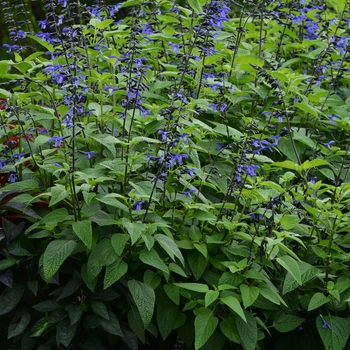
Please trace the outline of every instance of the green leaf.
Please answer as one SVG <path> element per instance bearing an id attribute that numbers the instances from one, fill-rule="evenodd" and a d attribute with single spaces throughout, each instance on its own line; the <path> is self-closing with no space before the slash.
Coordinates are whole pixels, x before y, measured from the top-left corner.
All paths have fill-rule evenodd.
<path id="1" fill-rule="evenodd" d="M 320 113 L 317 109 L 311 106 L 306 104 L 307 103 L 299 103 L 295 102 L 294 105 L 295 107 L 312 115 L 317 118 Z"/>
<path id="2" fill-rule="evenodd" d="M 120 256 L 115 262 L 110 265 L 107 266 L 106 269 L 104 280 L 104 285 L 103 289 L 105 290 L 106 289 L 116 282 L 123 276 L 125 275 L 128 269 L 128 265 Z"/>
<path id="3" fill-rule="evenodd" d="M 184 259 L 182 254 L 175 242 L 172 239 L 165 235 L 161 234 L 156 234 L 154 237 L 156 240 L 160 245 L 168 254 L 171 258 L 172 260 L 176 260 L 174 258 L 175 255 L 179 260 L 184 266 Z"/>
<path id="4" fill-rule="evenodd" d="M 145 329 L 147 328 L 151 321 L 153 315 L 155 302 L 155 294 L 153 289 L 148 285 L 144 283 L 134 280 L 129 280 L 128 283 L 129 290 L 131 294 L 139 312 Z"/>
<path id="5" fill-rule="evenodd" d="M 205 308 L 198 309 L 199 314 L 196 316 L 194 324 L 195 328 L 195 350 L 200 349 L 208 340 L 214 332 L 218 324 L 218 318 L 213 315 L 213 311 L 209 309 Z"/>
<path id="6" fill-rule="evenodd" d="M 244 349 L 245 350 L 254 350 L 256 349 L 257 339 L 258 330 L 257 329 L 257 323 L 254 317 L 249 312 L 245 311 L 244 310 L 246 322 L 240 317 L 236 317 L 236 323 L 238 332 L 240 336 L 241 343 Z"/>
<path id="7" fill-rule="evenodd" d="M 323 293 L 318 292 L 314 294 L 311 299 L 308 306 L 308 311 L 310 311 L 316 309 L 325 304 L 331 301 L 331 299 L 330 298 L 325 296 Z"/>
<path id="8" fill-rule="evenodd" d="M 78 290 L 78 289 L 81 285 L 83 281 L 79 278 L 73 278 L 72 280 L 68 281 L 68 283 L 64 286 L 62 291 L 57 300 L 58 301 L 67 297 L 71 295 Z"/>
<path id="9" fill-rule="evenodd" d="M 56 187 L 52 187 L 51 190 L 51 198 L 49 204 L 50 207 L 60 202 L 67 197 L 68 197 L 69 193 L 65 190 L 63 186 L 56 185 Z"/>
<path id="10" fill-rule="evenodd" d="M 236 313 L 246 322 L 247 322 L 246 319 L 244 312 L 238 300 L 238 299 L 233 296 L 224 296 L 226 297 L 221 297 L 220 300 Z"/>
<path id="11" fill-rule="evenodd" d="M 168 267 L 169 267 L 169 270 L 177 274 L 186 278 L 188 277 L 184 270 L 181 267 L 174 263 L 170 263 Z"/>
<path id="12" fill-rule="evenodd" d="M 66 307 L 70 321 L 71 326 L 72 325 L 77 323 L 80 322 L 82 314 L 83 314 L 83 308 L 82 304 L 74 305 L 71 304 Z"/>
<path id="13" fill-rule="evenodd" d="M 91 303 L 91 307 L 94 312 L 94 313 L 107 320 L 109 320 L 109 316 L 108 311 L 106 306 L 102 301 L 98 300 L 92 300 Z"/>
<path id="14" fill-rule="evenodd" d="M 108 312 L 108 320 L 105 318 L 100 317 L 99 316 L 98 321 L 101 327 L 102 328 L 107 332 L 113 335 L 123 337 L 124 335 L 121 329 L 120 324 L 118 319 L 113 312 L 109 311 Z"/>
<path id="15" fill-rule="evenodd" d="M 241 295 L 244 307 L 247 308 L 253 304 L 258 297 L 259 295 L 259 288 L 255 286 L 250 286 L 250 287 L 245 284 L 241 284 L 240 287 Z"/>
<path id="16" fill-rule="evenodd" d="M 77 324 L 71 325 L 69 321 L 68 320 L 64 320 L 64 321 L 59 322 L 56 329 L 56 337 L 59 343 L 63 344 L 66 348 L 69 346 L 76 332 L 77 326 Z"/>
<path id="17" fill-rule="evenodd" d="M 113 247 L 115 251 L 119 256 L 122 255 L 123 252 L 126 244 L 129 239 L 129 236 L 126 234 L 114 234 L 111 238 L 111 242 Z"/>
<path id="18" fill-rule="evenodd" d="M 177 305 L 181 304 L 180 303 L 180 300 L 179 287 L 173 284 L 167 284 L 163 285 L 163 288 L 168 297 Z"/>
<path id="19" fill-rule="evenodd" d="M 174 328 L 177 318 L 178 312 L 178 308 L 168 297 L 163 297 L 157 298 L 157 322 L 159 331 L 164 341 L 170 333 Z"/>
<path id="20" fill-rule="evenodd" d="M 291 161 L 287 160 L 286 161 L 280 162 L 275 162 L 270 166 L 275 166 L 284 168 L 293 170 L 297 170 L 298 169 L 298 165 Z"/>
<path id="21" fill-rule="evenodd" d="M 280 297 L 277 290 L 273 290 L 267 283 L 261 282 L 258 286 L 260 294 L 264 297 L 270 301 L 275 304 L 280 305 L 281 303 Z"/>
<path id="22" fill-rule="evenodd" d="M 92 249 L 92 224 L 90 220 L 83 220 L 81 221 L 73 222 L 72 226 L 74 233 L 78 236 L 88 249 Z"/>
<path id="23" fill-rule="evenodd" d="M 0 271 L 7 269 L 7 268 L 12 266 L 18 262 L 14 259 L 4 259 L 0 261 Z"/>
<path id="24" fill-rule="evenodd" d="M 281 218 L 280 223 L 281 227 L 285 230 L 289 230 L 292 229 L 301 221 L 297 215 L 285 215 Z"/>
<path id="25" fill-rule="evenodd" d="M 188 3 L 192 9 L 193 9 L 196 14 L 203 13 L 202 7 L 201 6 L 198 0 L 188 0 Z"/>
<path id="26" fill-rule="evenodd" d="M 303 285 L 302 284 L 301 274 L 299 266 L 296 260 L 295 260 L 291 257 L 287 255 L 285 255 L 278 258 L 276 258 L 276 261 L 283 267 L 287 270 L 299 285 Z"/>
<path id="27" fill-rule="evenodd" d="M 110 239 L 105 238 L 96 245 L 92 250 L 89 256 L 87 264 L 87 271 L 89 282 L 96 278 L 101 271 L 103 266 L 107 266 L 110 265 L 116 261 L 118 257 L 111 243 Z"/>
<path id="28" fill-rule="evenodd" d="M 283 333 L 288 332 L 293 330 L 304 322 L 305 319 L 289 314 L 284 314 L 283 312 L 273 321 L 273 325 L 277 331 Z"/>
<path id="29" fill-rule="evenodd" d="M 206 284 L 194 283 L 173 283 L 180 288 L 187 289 L 185 290 L 190 290 L 196 292 L 206 293 L 209 289 L 207 285 Z"/>
<path id="30" fill-rule="evenodd" d="M 132 304 L 127 315 L 128 321 L 128 323 L 131 329 L 137 336 L 143 344 L 145 344 L 145 340 L 144 327 L 141 317 L 137 309 Z"/>
<path id="31" fill-rule="evenodd" d="M 302 164 L 300 166 L 299 171 L 306 171 L 318 166 L 326 165 L 330 165 L 328 162 L 320 159 L 316 159 L 311 161 L 307 160 Z"/>
<path id="32" fill-rule="evenodd" d="M 63 263 L 70 255 L 73 251 L 77 244 L 77 242 L 70 240 L 56 240 L 51 242 L 50 242 L 46 249 L 44 253 L 43 260 L 43 265 L 44 277 L 47 282 L 51 280 L 51 279 L 59 269 Z"/>
<path id="33" fill-rule="evenodd" d="M 237 329 L 236 320 L 234 316 L 230 316 L 226 318 L 220 323 L 220 328 L 223 334 L 230 340 L 236 343 L 240 344 L 240 339 L 239 334 Z"/>
<path id="34" fill-rule="evenodd" d="M 123 211 L 127 213 L 129 213 L 129 208 L 118 200 L 115 198 L 126 198 L 122 196 L 117 194 L 111 193 L 112 194 L 107 194 L 101 197 L 97 197 L 96 199 L 101 202 L 105 204 L 109 205 L 122 210 Z"/>
<path id="35" fill-rule="evenodd" d="M 22 311 L 16 315 L 9 325 L 8 330 L 8 335 L 7 339 L 9 339 L 18 335 L 22 334 L 28 325 L 31 319 L 31 316 L 29 312 L 25 311 Z"/>
<path id="36" fill-rule="evenodd" d="M 303 284 L 309 281 L 315 277 L 316 277 L 319 272 L 319 270 L 307 263 L 301 261 L 297 261 L 301 273 L 301 277 L 302 283 Z M 297 288 L 299 285 L 296 281 L 294 277 L 288 272 L 285 278 L 283 286 L 283 295 Z"/>
<path id="37" fill-rule="evenodd" d="M 143 249 L 140 253 L 139 257 L 142 262 L 146 264 L 154 267 L 168 274 L 170 272 L 169 271 L 168 267 L 164 264 L 163 260 L 159 257 L 158 253 L 153 249 L 152 248 L 149 252 L 147 249 Z"/>
<path id="38" fill-rule="evenodd" d="M 349 320 L 346 318 L 329 315 L 323 317 L 324 321 L 330 325 L 331 329 L 329 329 L 326 325 L 324 329 L 322 317 L 317 317 L 316 322 L 317 329 L 320 336 L 324 345 L 325 349 L 336 350 L 340 350 L 345 349 L 345 346 L 349 337 L 350 327 Z"/>
<path id="39" fill-rule="evenodd" d="M 187 253 L 187 259 L 192 272 L 194 276 L 195 280 L 199 280 L 200 276 L 201 277 L 205 270 L 207 266 L 207 259 L 205 259 L 203 255 L 196 250 L 192 250 Z"/>
<path id="40" fill-rule="evenodd" d="M 131 238 L 131 244 L 134 245 L 144 231 L 147 230 L 147 225 L 143 223 L 137 222 L 131 222 L 123 218 L 121 221 L 122 225 L 128 232 Z"/>
<path id="41" fill-rule="evenodd" d="M 212 220 L 210 221 L 214 221 L 218 218 L 216 216 L 212 214 L 207 211 L 199 209 L 195 209 L 193 213 L 193 217 L 197 219 L 198 220 L 203 221 L 207 221 Z"/>
<path id="42" fill-rule="evenodd" d="M 213 303 L 218 297 L 219 296 L 219 292 L 218 291 L 210 290 L 206 292 L 205 299 L 205 307 L 207 307 Z"/>

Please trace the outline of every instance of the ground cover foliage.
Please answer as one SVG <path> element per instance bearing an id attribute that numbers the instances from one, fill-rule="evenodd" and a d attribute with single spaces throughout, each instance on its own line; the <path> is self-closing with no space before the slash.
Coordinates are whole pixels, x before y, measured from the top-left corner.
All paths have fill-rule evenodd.
<path id="1" fill-rule="evenodd" d="M 4 349 L 237 349 L 350 349 L 349 210 L 350 193 L 349 156 L 350 109 L 349 70 L 350 6 L 348 0 L 248 2 L 192 0 L 180 5 L 168 0 L 144 1 L 134 0 L 111 6 L 99 2 L 87 8 L 72 0 L 46 1 L 47 19 L 39 23 L 40 33 L 26 31 L 26 22 L 11 21 L 11 4 L 3 9 L 11 26 L 11 41 L 5 46 L 14 59 L 1 61 L 0 160 L 1 259 L 0 264 L 0 341 Z M 121 9 L 129 15 L 123 20 L 114 20 Z"/>

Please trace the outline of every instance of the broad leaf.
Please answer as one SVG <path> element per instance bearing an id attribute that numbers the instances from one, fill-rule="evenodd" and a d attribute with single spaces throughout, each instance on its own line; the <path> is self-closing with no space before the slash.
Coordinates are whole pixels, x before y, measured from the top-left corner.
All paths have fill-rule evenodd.
<path id="1" fill-rule="evenodd" d="M 202 308 L 198 310 L 199 314 L 196 316 L 194 324 L 195 328 L 195 350 L 200 349 L 208 340 L 211 336 L 215 330 L 218 324 L 218 318 L 213 315 L 213 311 L 206 308 Z"/>
<path id="2" fill-rule="evenodd" d="M 11 322 L 8 328 L 8 336 L 7 338 L 9 339 L 18 335 L 22 334 L 28 325 L 31 319 L 31 317 L 30 313 L 26 311 L 23 311 L 18 314 L 15 317 Z"/>
<path id="3" fill-rule="evenodd" d="M 331 301 L 331 299 L 330 298 L 325 296 L 323 293 L 318 292 L 314 294 L 311 299 L 308 306 L 308 311 L 310 311 L 316 309 L 325 304 Z"/>
<path id="4" fill-rule="evenodd" d="M 301 274 L 299 266 L 296 260 L 295 260 L 291 257 L 287 255 L 285 255 L 278 258 L 276 258 L 276 261 L 283 267 L 287 270 L 299 285 L 303 285 L 302 284 Z"/>
<path id="5" fill-rule="evenodd" d="M 89 220 L 81 220 L 83 221 L 78 221 L 73 223 L 72 226 L 74 232 L 81 240 L 85 245 L 87 248 L 91 249 L 92 247 L 92 222 Z"/>
<path id="6" fill-rule="evenodd" d="M 43 261 L 43 265 L 44 277 L 47 282 L 51 280 L 51 279 L 59 269 L 65 260 L 70 256 L 77 244 L 74 240 L 56 240 L 51 242 L 50 242 L 46 249 L 44 253 Z"/>
<path id="7" fill-rule="evenodd" d="M 102 288 L 106 289 L 116 282 L 123 276 L 124 276 L 128 269 L 128 265 L 124 262 L 122 258 L 118 258 L 115 262 L 110 265 L 107 266 L 106 269 L 104 280 L 104 287 Z"/>
<path id="8" fill-rule="evenodd" d="M 238 332 L 240 336 L 241 343 L 244 349 L 245 350 L 255 350 L 256 348 L 258 330 L 257 329 L 257 323 L 254 317 L 249 312 L 245 311 L 244 311 L 246 322 L 240 317 L 236 317 L 236 323 Z"/>
<path id="9" fill-rule="evenodd" d="M 350 334 L 350 324 L 347 318 L 329 315 L 327 316 L 323 316 L 317 317 L 316 322 L 317 329 L 320 336 L 324 345 L 325 349 L 340 350 L 344 349 Z"/>
<path id="10" fill-rule="evenodd" d="M 153 249 L 152 248 L 149 252 L 146 248 L 140 252 L 140 253 L 139 257 L 142 262 L 146 264 L 154 267 L 168 274 L 170 272 L 169 271 L 168 267 L 164 264 L 163 260 L 159 257 L 158 253 Z"/>
<path id="11" fill-rule="evenodd" d="M 58 341 L 66 347 L 68 347 L 70 344 L 76 332 L 77 326 L 77 324 L 71 325 L 69 321 L 65 320 L 60 322 L 59 322 L 56 329 L 56 337 Z"/>
<path id="12" fill-rule="evenodd" d="M 241 284 L 240 287 L 241 295 L 244 307 L 247 308 L 253 304 L 258 297 L 259 295 L 259 288 L 255 286 L 250 286 L 250 287 L 245 284 Z"/>
<path id="13" fill-rule="evenodd" d="M 244 312 L 238 300 L 233 296 L 224 296 L 226 297 L 221 297 L 220 300 L 236 313 L 246 322 L 248 320 L 246 320 Z"/>
<path id="14" fill-rule="evenodd" d="M 144 329 L 146 329 L 150 323 L 153 315 L 155 302 L 155 294 L 153 289 L 148 285 L 144 283 L 134 280 L 129 280 L 128 283 L 129 290 L 131 294 L 136 305 L 144 325 Z"/>

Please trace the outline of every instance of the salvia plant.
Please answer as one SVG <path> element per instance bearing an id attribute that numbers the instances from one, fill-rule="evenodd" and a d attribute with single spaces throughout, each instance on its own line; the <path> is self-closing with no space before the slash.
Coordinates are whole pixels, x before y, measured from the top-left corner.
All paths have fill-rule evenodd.
<path id="1" fill-rule="evenodd" d="M 113 5 L 98 1 L 88 7 L 76 0 L 46 0 L 46 19 L 32 24 L 24 1 L 2 1 L 11 41 L 3 45 L 12 58 L 0 61 L 0 212 L 1 216 L 0 247 L 0 341 L 2 349 L 133 349 L 241 349 L 245 350 L 266 349 L 350 349 L 350 156 L 350 4 L 348 0 L 296 0 L 256 1 L 190 0 L 185 2 L 165 0 L 131 0 Z"/>

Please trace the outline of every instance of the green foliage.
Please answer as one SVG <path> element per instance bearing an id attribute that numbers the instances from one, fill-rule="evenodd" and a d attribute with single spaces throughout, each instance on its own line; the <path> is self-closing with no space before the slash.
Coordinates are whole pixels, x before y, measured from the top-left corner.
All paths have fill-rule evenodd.
<path id="1" fill-rule="evenodd" d="M 37 36 L 22 31 L 16 24 L 7 47 L 14 58 L 0 61 L 0 216 L 0 283 L 0 341 L 7 349 L 174 349 L 192 350 L 323 349 L 341 350 L 349 348 L 350 321 L 349 242 L 349 122 L 350 118 L 349 9 L 340 1 L 299 1 L 241 2 L 233 5 L 223 1 L 126 1 L 120 6 L 81 8 L 72 1 L 47 1 L 48 16 Z M 123 21 L 115 22 L 121 8 L 127 15 Z M 40 48 L 32 55 L 27 41 Z"/>

